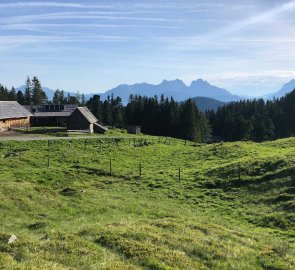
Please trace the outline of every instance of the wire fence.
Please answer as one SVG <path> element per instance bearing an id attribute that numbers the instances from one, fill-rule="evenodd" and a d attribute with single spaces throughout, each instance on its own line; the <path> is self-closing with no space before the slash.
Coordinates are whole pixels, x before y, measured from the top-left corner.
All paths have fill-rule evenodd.
<path id="1" fill-rule="evenodd" d="M 32 169 L 45 169 L 49 171 L 60 170 L 71 167 L 75 168 L 77 172 L 83 172 L 87 174 L 92 174 L 110 176 L 126 179 L 137 178 L 135 179 L 149 180 L 181 182 L 185 181 L 194 182 L 202 181 L 208 179 L 226 179 L 230 178 L 239 181 L 252 177 L 256 177 L 262 174 L 258 172 L 257 175 L 249 173 L 238 159 L 234 162 L 224 162 L 224 164 L 216 164 L 216 161 L 206 158 L 207 153 L 201 151 L 193 152 L 193 149 L 197 149 L 204 146 L 193 142 L 180 140 L 169 138 L 157 138 L 116 137 L 112 138 L 105 138 L 77 139 L 37 141 L 9 142 L 0 142 L 0 157 L 11 163 L 18 163 Z M 213 155 L 219 149 L 216 145 L 212 149 Z M 165 145 L 168 153 L 162 151 L 161 145 Z M 181 148 L 182 152 L 179 155 L 177 146 Z M 147 147 L 153 147 L 153 150 L 146 150 Z M 209 164 L 205 169 L 204 164 Z M 198 155 L 198 157 L 193 157 L 193 155 Z M 186 148 L 187 152 L 183 152 Z"/>

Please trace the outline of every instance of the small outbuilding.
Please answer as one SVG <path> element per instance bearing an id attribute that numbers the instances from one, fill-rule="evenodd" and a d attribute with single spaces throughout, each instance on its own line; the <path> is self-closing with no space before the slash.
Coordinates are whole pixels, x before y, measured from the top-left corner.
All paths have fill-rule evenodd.
<path id="1" fill-rule="evenodd" d="M 98 121 L 97 119 L 91 112 L 87 107 L 77 107 L 75 111 L 70 115 L 67 121 L 67 127 L 69 131 L 87 131 L 92 134 L 93 132 L 100 133 L 105 133 L 107 130 L 107 128 L 97 123 Z"/>
<path id="2" fill-rule="evenodd" d="M 0 132 L 6 131 L 15 128 L 29 128 L 30 126 L 30 118 L 32 115 L 28 110 L 17 102 L 15 101 L 0 101 Z"/>
<path id="3" fill-rule="evenodd" d="M 130 134 L 140 134 L 141 132 L 141 126 L 130 125 L 128 126 L 127 127 L 127 132 Z"/>

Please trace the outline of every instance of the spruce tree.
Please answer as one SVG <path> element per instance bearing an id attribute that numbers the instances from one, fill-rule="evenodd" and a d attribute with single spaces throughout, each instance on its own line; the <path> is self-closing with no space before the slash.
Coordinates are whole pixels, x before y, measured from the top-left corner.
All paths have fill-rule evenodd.
<path id="1" fill-rule="evenodd" d="M 21 90 L 20 89 L 17 93 L 17 102 L 22 105 L 25 105 L 25 99 L 23 94 Z"/>
<path id="2" fill-rule="evenodd" d="M 27 76 L 26 85 L 24 97 L 26 106 L 27 105 L 30 105 L 32 102 L 32 90 L 31 86 L 32 87 L 30 78 L 28 77 Z"/>
<path id="3" fill-rule="evenodd" d="M 34 105 L 37 105 L 46 103 L 48 100 L 48 99 L 45 92 L 43 90 L 40 82 L 38 78 L 35 75 L 32 80 L 32 101 Z"/>
<path id="4" fill-rule="evenodd" d="M 62 104 L 63 102 L 61 98 L 61 92 L 58 88 L 54 93 L 54 95 L 52 100 L 53 104 Z"/>

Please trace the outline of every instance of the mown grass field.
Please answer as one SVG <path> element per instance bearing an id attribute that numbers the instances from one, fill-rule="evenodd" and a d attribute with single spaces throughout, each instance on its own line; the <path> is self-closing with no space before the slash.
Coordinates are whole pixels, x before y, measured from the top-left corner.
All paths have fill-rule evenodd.
<path id="1" fill-rule="evenodd" d="M 257 144 L 248 142 L 200 145 L 178 140 L 146 136 L 146 140 L 106 139 L 71 140 L 15 142 L 0 142 L 0 269 L 273 269 L 295 269 L 295 138 Z M 9 245 L 8 240 L 13 233 L 18 239 Z M 110 158 L 112 167 L 110 174 Z"/>

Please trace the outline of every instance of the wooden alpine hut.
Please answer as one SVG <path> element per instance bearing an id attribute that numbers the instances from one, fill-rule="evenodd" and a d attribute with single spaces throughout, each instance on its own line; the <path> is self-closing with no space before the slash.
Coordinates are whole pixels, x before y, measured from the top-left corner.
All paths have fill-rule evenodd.
<path id="1" fill-rule="evenodd" d="M 91 112 L 87 107 L 77 107 L 75 111 L 70 115 L 68 119 L 67 124 L 68 131 L 87 131 L 92 134 L 93 132 L 100 133 L 105 133 L 107 130 L 107 128 L 97 123 L 98 121 L 97 119 Z"/>
<path id="2" fill-rule="evenodd" d="M 32 115 L 29 111 L 17 102 L 15 101 L 0 101 L 0 132 L 6 131 L 10 130 L 14 128 L 29 128 L 30 126 L 30 118 Z"/>

